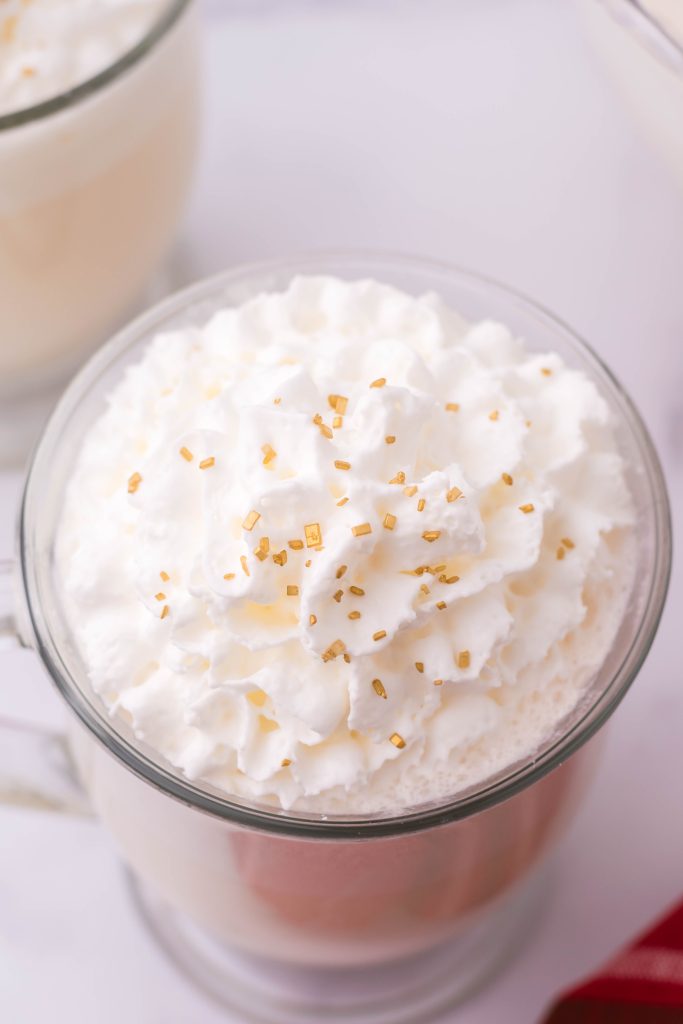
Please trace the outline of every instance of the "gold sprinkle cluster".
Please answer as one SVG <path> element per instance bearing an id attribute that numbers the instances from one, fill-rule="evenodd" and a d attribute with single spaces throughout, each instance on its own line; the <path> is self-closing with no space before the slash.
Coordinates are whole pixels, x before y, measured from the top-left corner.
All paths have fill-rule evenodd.
<path id="1" fill-rule="evenodd" d="M 348 398 L 344 396 L 332 394 L 328 396 L 328 402 L 333 411 L 334 411 L 341 416 L 345 415 L 348 403 Z"/>

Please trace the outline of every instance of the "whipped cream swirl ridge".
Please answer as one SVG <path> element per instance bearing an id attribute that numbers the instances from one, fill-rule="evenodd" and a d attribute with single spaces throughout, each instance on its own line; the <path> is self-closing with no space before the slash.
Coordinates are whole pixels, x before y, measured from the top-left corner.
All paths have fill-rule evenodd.
<path id="1" fill-rule="evenodd" d="M 541 740 L 605 657 L 628 594 L 624 550 L 634 515 L 606 404 L 585 374 L 566 367 L 556 353 L 533 354 L 500 323 L 468 324 L 433 295 L 416 298 L 375 282 L 301 276 L 283 293 L 263 295 L 214 315 L 206 325 L 158 335 L 109 397 L 108 408 L 86 436 L 70 483 L 59 532 L 57 554 L 68 616 L 95 690 L 142 738 L 185 773 L 236 794 L 290 808 L 331 810 L 387 807 L 450 792 Z M 537 723 L 532 703 L 550 691 L 547 716 Z M 466 769 L 471 751 L 480 753 L 479 769 Z"/>

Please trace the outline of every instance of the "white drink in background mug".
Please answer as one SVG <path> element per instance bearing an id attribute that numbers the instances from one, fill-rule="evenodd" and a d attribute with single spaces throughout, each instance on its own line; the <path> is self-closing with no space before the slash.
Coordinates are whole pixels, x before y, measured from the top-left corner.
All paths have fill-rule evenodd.
<path id="1" fill-rule="evenodd" d="M 162 943 L 192 976 L 242 1016 L 276 1022 L 318 1021 L 333 1011 L 367 1023 L 419 1021 L 482 981 L 527 930 L 544 855 L 572 811 L 593 769 L 596 733 L 632 682 L 655 633 L 666 591 L 670 561 L 669 508 L 658 462 L 637 413 L 612 377 L 573 334 L 524 299 L 474 275 L 418 260 L 342 255 L 234 270 L 163 304 L 106 345 L 71 385 L 52 418 L 29 474 L 20 529 L 22 635 L 34 645 L 72 710 L 70 748 L 90 800 L 132 870 L 138 899 Z"/>
<path id="2" fill-rule="evenodd" d="M 20 455 L 23 447 L 21 416 L 32 396 L 72 370 L 85 353 L 100 344 L 140 298 L 173 235 L 187 191 L 195 152 L 198 117 L 197 17 L 192 0 L 136 0 L 115 4 L 102 0 L 10 0 L 0 5 L 0 392 L 3 410 L 0 426 L 0 458 Z"/>

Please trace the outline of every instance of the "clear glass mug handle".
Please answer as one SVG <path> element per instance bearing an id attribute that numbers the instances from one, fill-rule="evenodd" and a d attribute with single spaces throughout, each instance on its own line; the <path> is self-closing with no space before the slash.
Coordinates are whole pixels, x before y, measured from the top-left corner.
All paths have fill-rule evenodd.
<path id="1" fill-rule="evenodd" d="M 15 720 L 0 714 L 0 804 L 51 811 L 80 816 L 93 816 L 78 778 L 65 736 L 30 723 Z M 23 646 L 14 615 L 14 562 L 0 559 L 0 654 Z"/>

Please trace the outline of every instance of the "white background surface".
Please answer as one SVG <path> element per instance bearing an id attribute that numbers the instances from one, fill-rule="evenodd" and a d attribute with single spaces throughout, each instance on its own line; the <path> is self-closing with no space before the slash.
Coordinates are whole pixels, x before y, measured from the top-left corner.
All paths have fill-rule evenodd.
<path id="1" fill-rule="evenodd" d="M 527 291 L 576 326 L 611 364 L 644 413 L 664 460 L 677 514 L 683 505 L 683 193 L 638 134 L 583 39 L 572 4 L 555 0 L 214 0 L 206 6 L 206 110 L 200 167 L 180 249 L 182 273 L 189 280 L 237 261 L 319 247 L 361 246 L 411 251 L 443 258 L 487 272 Z M 681 619 L 683 596 L 679 564 L 662 627 L 645 669 L 615 718 L 601 772 L 557 858 L 558 883 L 533 934 L 520 937 L 521 953 L 487 990 L 443 1019 L 461 1024 L 532 1024 L 558 990 L 590 970 L 683 893 Z M 110 841 L 97 826 L 7 809 L 0 812 L 0 1020 L 12 1024 L 55 1022 L 111 1024 L 216 1024 L 229 1019 L 173 971 L 134 915 Z M 58 703 L 32 655 L 21 651 L 3 662 L 0 708 L 46 720 L 59 718 Z M 18 477 L 0 477 L 0 555 L 9 553 Z"/>

